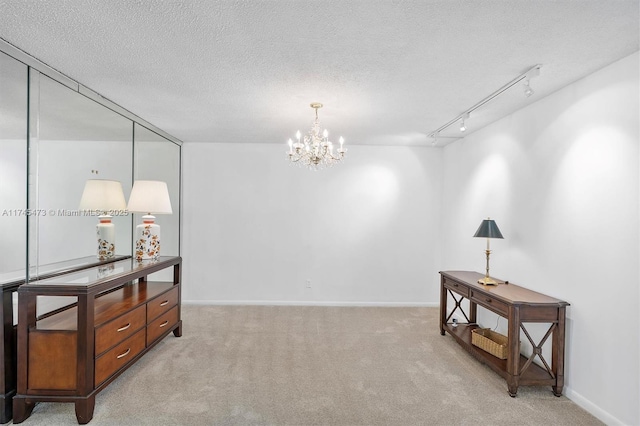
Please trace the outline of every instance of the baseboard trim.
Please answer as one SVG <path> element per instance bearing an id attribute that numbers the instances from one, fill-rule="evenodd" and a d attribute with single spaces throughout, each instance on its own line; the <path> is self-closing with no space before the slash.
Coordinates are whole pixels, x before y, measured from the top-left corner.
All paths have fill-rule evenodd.
<path id="1" fill-rule="evenodd" d="M 565 386 L 563 394 L 573 402 L 597 418 L 608 426 L 621 425 L 625 425 L 625 423 L 621 421 L 589 400 L 573 390 L 569 387 Z"/>
<path id="2" fill-rule="evenodd" d="M 182 300 L 182 305 L 244 305 L 267 306 L 333 306 L 356 307 L 439 307 L 439 303 L 435 303 L 427 302 L 423 303 L 413 302 L 354 302 L 332 301 L 290 301 L 268 300 Z"/>

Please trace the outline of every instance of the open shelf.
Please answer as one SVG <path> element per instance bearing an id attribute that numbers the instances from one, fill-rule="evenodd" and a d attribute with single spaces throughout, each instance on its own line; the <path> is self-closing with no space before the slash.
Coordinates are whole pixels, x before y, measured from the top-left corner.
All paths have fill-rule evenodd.
<path id="1" fill-rule="evenodd" d="M 480 328 L 477 324 L 459 324 L 455 328 L 448 324 L 443 325 L 444 330 L 450 334 L 456 341 L 477 359 L 486 365 L 506 379 L 508 375 L 507 368 L 507 360 L 500 359 L 485 351 L 475 346 L 471 342 L 471 332 L 473 329 Z M 524 372 L 520 375 L 519 382 L 522 385 L 553 385 L 556 381 L 545 369 L 532 362 Z M 520 357 L 519 368 L 521 368 L 528 359 L 522 355 Z"/>

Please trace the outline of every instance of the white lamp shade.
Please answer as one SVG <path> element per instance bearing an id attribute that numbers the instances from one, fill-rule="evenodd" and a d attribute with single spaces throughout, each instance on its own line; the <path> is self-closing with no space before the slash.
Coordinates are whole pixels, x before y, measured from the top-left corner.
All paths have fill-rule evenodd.
<path id="1" fill-rule="evenodd" d="M 128 211 L 132 212 L 152 214 L 172 214 L 172 209 L 167 184 L 161 181 L 138 180 L 134 182 L 133 186 L 127 207 Z"/>
<path id="2" fill-rule="evenodd" d="M 126 209 L 126 203 L 121 183 L 119 181 L 91 179 L 86 181 L 79 207 L 82 210 L 95 210 L 99 211 L 122 210 Z"/>

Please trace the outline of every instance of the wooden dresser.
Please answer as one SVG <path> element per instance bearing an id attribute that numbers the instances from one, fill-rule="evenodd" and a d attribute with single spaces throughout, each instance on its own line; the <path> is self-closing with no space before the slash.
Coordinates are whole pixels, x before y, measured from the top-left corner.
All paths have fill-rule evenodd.
<path id="1" fill-rule="evenodd" d="M 156 261 L 124 260 L 48 279 L 34 281 L 19 287 L 18 358 L 17 393 L 13 399 L 14 423 L 20 423 L 29 416 L 36 402 L 42 401 L 75 403 L 77 422 L 84 425 L 92 419 L 96 395 L 170 332 L 178 338 L 181 334 L 180 304 L 181 300 L 181 257 L 161 257 Z M 37 318 L 36 315 L 37 296 L 74 296 L 78 302 Z M 173 266 L 173 281 L 148 281 L 146 276 Z"/>
<path id="2" fill-rule="evenodd" d="M 561 396 L 564 384 L 565 319 L 568 303 L 501 280 L 496 286 L 486 286 L 478 283 L 483 274 L 467 271 L 440 271 L 441 278 L 440 301 L 440 333 L 444 336 L 446 331 L 463 347 L 475 357 L 506 379 L 510 396 L 515 398 L 519 385 L 550 385 L 555 396 Z M 507 359 L 500 359 L 471 344 L 471 331 L 480 326 L 476 323 L 478 305 L 508 319 L 508 352 Z M 526 328 L 525 323 L 545 323 L 550 324 L 547 332 L 539 342 L 535 342 Z M 525 357 L 520 352 L 521 329 L 533 348 L 531 356 Z M 551 336 L 551 364 L 543 357 L 542 348 Z M 459 317 L 466 319 L 466 323 L 458 323 L 454 326 L 452 318 L 457 311 Z M 455 304 L 450 313 L 447 306 L 450 295 Z M 467 312 L 463 308 L 463 302 L 466 298 L 469 302 Z M 537 356 L 540 364 L 533 362 Z"/>
<path id="3" fill-rule="evenodd" d="M 17 309 L 15 309 L 13 296 L 21 285 L 25 284 L 27 274 L 25 269 L 0 274 L 0 286 L 2 290 L 2 302 L 0 306 L 0 316 L 3 322 L 3 326 L 0 330 L 0 339 L 3 343 L 0 348 L 0 423 L 4 424 L 12 419 L 13 396 L 16 392 L 16 380 L 17 374 L 16 365 L 17 323 L 16 319 Z M 31 271 L 31 275 L 37 274 L 38 279 L 45 279 L 111 263 L 117 261 L 131 258 L 131 256 L 118 255 L 108 260 L 98 260 L 95 255 L 83 257 L 39 266 L 36 271 Z"/>

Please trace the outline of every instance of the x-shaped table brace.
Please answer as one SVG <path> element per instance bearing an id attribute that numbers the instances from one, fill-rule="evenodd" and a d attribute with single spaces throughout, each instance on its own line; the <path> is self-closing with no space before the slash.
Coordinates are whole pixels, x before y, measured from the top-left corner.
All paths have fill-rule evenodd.
<path id="1" fill-rule="evenodd" d="M 469 324 L 471 322 L 464 311 L 461 306 L 461 302 L 465 299 L 461 295 L 459 300 L 458 300 L 452 290 L 448 289 L 447 289 L 449 293 L 452 297 L 456 304 L 454 308 L 447 317 L 445 322 L 448 323 L 450 318 L 451 318 L 455 311 L 459 309 Z"/>
<path id="2" fill-rule="evenodd" d="M 541 340 L 539 344 L 536 344 L 524 326 L 521 322 L 520 326 L 523 331 L 530 342 L 533 348 L 533 352 L 531 355 L 522 367 L 518 375 L 522 375 L 524 371 L 528 368 L 536 356 L 540 358 L 550 376 L 555 379 L 555 375 L 542 355 L 542 348 L 549 337 L 555 330 L 557 328 L 557 324 L 555 323 L 552 324 L 544 336 Z"/>

